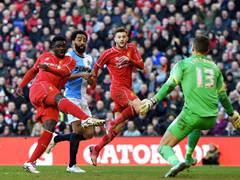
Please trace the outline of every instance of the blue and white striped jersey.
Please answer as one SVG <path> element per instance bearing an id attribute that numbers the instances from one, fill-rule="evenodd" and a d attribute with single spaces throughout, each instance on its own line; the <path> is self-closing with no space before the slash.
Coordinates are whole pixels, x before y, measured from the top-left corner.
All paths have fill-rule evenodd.
<path id="1" fill-rule="evenodd" d="M 87 81 L 85 79 L 81 78 L 76 78 L 78 79 L 70 80 L 68 81 L 65 86 L 65 91 L 64 93 L 65 97 L 70 98 L 75 98 L 80 99 L 84 101 L 87 101 L 86 96 Z M 89 73 L 92 71 L 94 63 L 92 58 L 91 56 L 84 53 L 84 57 L 81 57 L 76 54 L 75 51 L 72 50 L 65 55 L 70 56 L 76 61 L 76 66 L 74 70 L 73 69 L 72 74 L 83 73 Z"/>

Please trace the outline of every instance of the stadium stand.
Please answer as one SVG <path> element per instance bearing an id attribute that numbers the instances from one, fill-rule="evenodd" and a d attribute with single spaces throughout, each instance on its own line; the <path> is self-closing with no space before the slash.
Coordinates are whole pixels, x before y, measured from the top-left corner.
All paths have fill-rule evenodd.
<path id="1" fill-rule="evenodd" d="M 35 111 L 29 102 L 28 95 L 28 87 L 24 89 L 24 98 L 18 97 L 14 93 L 18 83 L 26 72 L 34 63 L 39 54 L 49 50 L 49 41 L 53 35 L 62 34 L 69 40 L 72 32 L 77 29 L 84 29 L 89 35 L 88 52 L 96 60 L 103 51 L 112 45 L 112 31 L 121 24 L 129 29 L 131 40 L 137 44 L 145 63 L 145 72 L 133 72 L 133 88 L 136 94 L 142 99 L 151 96 L 163 83 L 166 79 L 172 66 L 177 62 L 191 53 L 191 40 L 197 33 L 205 33 L 211 39 L 211 56 L 222 70 L 230 98 L 236 110 L 240 111 L 240 27 L 240 0 L 183 0 L 179 1 L 173 0 L 138 0 L 134 1 L 120 0 L 116 1 L 106 0 L 70 0 L 66 1 L 60 0 L 56 1 L 44 0 L 2 0 L 0 4 L 0 17 L 1 21 L 0 28 L 0 136 L 38 136 L 42 129 L 41 124 L 35 122 Z M 142 135 L 162 135 L 167 127 L 180 111 L 183 104 L 181 89 L 177 88 L 165 99 L 144 117 L 138 117 L 132 120 L 136 130 Z M 110 78 L 105 68 L 99 77 L 96 89 L 88 88 L 89 100 L 89 105 L 93 114 L 101 118 L 111 119 L 113 106 L 109 96 Z M 223 136 L 240 136 L 240 131 L 235 130 L 226 120 L 226 114 L 220 110 L 216 126 L 209 131 L 205 131 L 202 135 Z M 64 123 L 65 115 L 61 114 L 61 121 L 57 126 L 57 130 L 60 134 L 69 132 L 69 126 Z M 96 128 L 96 134 L 100 136 L 104 133 L 103 129 Z M 125 132 L 132 131 L 128 129 L 128 125 Z"/>

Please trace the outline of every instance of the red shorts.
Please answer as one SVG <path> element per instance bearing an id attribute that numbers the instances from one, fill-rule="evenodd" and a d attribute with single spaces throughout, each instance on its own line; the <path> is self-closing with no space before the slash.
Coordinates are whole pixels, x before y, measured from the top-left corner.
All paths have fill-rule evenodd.
<path id="1" fill-rule="evenodd" d="M 57 105 L 55 101 L 55 96 L 60 93 L 60 90 L 59 90 L 54 86 L 51 84 L 47 82 L 38 82 L 36 83 L 35 83 L 31 86 L 29 96 L 31 103 L 33 104 L 37 111 L 36 117 L 35 117 L 37 121 L 41 121 L 43 123 L 47 120 L 51 119 L 52 120 L 58 121 L 59 119 L 59 111 Z"/>
<path id="2" fill-rule="evenodd" d="M 121 87 L 111 87 L 110 93 L 111 95 L 111 97 L 115 103 L 114 112 L 120 112 L 129 105 L 129 101 L 132 101 L 136 99 L 137 97 L 135 93 L 130 89 L 127 88 L 123 86 Z"/>

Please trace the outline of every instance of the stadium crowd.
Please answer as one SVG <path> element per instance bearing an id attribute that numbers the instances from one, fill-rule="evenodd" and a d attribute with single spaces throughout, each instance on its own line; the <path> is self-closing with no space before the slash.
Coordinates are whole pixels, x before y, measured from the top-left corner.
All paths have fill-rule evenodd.
<path id="1" fill-rule="evenodd" d="M 140 0 L 133 1 L 129 0 L 70 0 L 66 1 L 60 0 L 56 1 L 44 0 L 5 0 L 0 3 L 0 16 L 1 20 L 0 29 L 0 136 L 39 136 L 42 129 L 41 123 L 35 121 L 35 111 L 29 102 L 27 86 L 24 90 L 24 98 L 16 96 L 15 91 L 18 84 L 25 73 L 32 66 L 39 55 L 44 52 L 49 50 L 49 41 L 53 35 L 62 34 L 68 39 L 70 48 L 70 41 L 71 33 L 78 28 L 84 30 L 89 34 L 88 53 L 96 60 L 103 51 L 112 46 L 112 34 L 115 28 L 122 25 L 128 28 L 131 41 L 135 42 L 144 60 L 146 70 L 134 72 L 132 76 L 133 80 L 133 89 L 140 99 L 151 97 L 165 81 L 173 65 L 191 53 L 191 42 L 194 36 L 199 33 L 205 33 L 211 39 L 211 46 L 210 55 L 218 65 L 223 72 L 229 96 L 233 104 L 235 110 L 240 111 L 240 27 L 240 1 L 236 0 Z M 179 113 L 183 104 L 183 99 L 181 88 L 179 87 L 145 116 L 140 116 L 129 121 L 122 136 L 158 136 L 163 134 L 168 126 Z M 98 84 L 95 89 L 88 88 L 89 105 L 93 115 L 99 118 L 110 119 L 114 117 L 112 112 L 114 105 L 110 98 L 109 85 L 112 83 L 105 67 L 98 79 Z M 202 131 L 203 135 L 224 136 L 240 136 L 240 131 L 235 129 L 227 120 L 226 115 L 221 106 L 215 127 L 208 131 Z M 65 122 L 66 115 L 60 114 L 60 121 L 57 126 L 57 133 L 68 133 L 71 129 Z M 105 134 L 104 127 L 95 127 L 96 137 Z"/>

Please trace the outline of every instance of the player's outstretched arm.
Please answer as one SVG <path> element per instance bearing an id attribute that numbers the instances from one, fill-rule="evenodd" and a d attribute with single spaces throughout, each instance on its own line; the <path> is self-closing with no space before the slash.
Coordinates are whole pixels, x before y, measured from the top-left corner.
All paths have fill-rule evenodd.
<path id="1" fill-rule="evenodd" d="M 157 94 L 153 95 L 155 96 L 149 99 L 146 99 L 142 100 L 140 108 L 140 114 L 143 115 L 147 113 L 153 106 L 154 105 L 159 102 L 169 94 L 177 85 L 177 83 L 170 77 L 164 84 L 157 93 Z"/>
<path id="2" fill-rule="evenodd" d="M 32 68 L 28 70 L 26 74 L 24 76 L 18 87 L 17 86 L 16 94 L 20 96 L 23 96 L 23 88 L 35 77 L 38 72 L 38 70 L 33 67 Z"/>
<path id="3" fill-rule="evenodd" d="M 70 75 L 71 73 L 70 69 L 66 66 L 61 66 L 55 67 L 49 66 L 46 64 L 39 64 L 38 67 L 39 68 L 49 72 L 53 74 L 58 76 L 63 77 Z"/>
<path id="4" fill-rule="evenodd" d="M 76 64 L 75 60 L 73 59 L 70 60 L 72 61 L 65 63 L 67 64 L 58 65 L 57 67 L 48 65 L 47 63 L 38 63 L 37 68 L 38 66 L 38 68 L 51 73 L 57 76 L 64 77 L 69 76 L 74 68 L 75 68 Z"/>
<path id="5" fill-rule="evenodd" d="M 138 50 L 137 51 L 137 47 L 134 46 L 133 55 L 130 59 L 130 62 L 137 68 L 143 70 L 144 68 L 144 63 L 142 58 Z"/>

